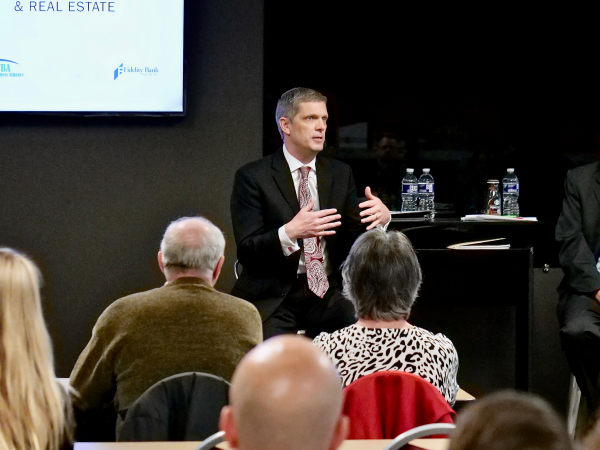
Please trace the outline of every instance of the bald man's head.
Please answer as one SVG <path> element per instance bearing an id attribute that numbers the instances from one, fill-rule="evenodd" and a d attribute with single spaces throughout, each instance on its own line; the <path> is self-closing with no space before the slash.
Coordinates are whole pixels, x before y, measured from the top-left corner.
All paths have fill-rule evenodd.
<path id="1" fill-rule="evenodd" d="M 221 425 L 230 444 L 243 450 L 295 449 L 310 450 L 331 450 L 337 448 L 347 435 L 348 421 L 342 414 L 343 398 L 340 380 L 329 358 L 305 338 L 297 336 L 279 336 L 266 341 L 247 354 L 234 373 L 230 395 L 230 406 L 223 409 L 221 417 Z"/>
<path id="2" fill-rule="evenodd" d="M 222 232 L 208 220 L 199 216 L 197 217 L 183 217 L 171 223 L 166 230 L 162 240 L 158 257 L 160 266 L 168 281 L 183 276 L 194 276 L 202 278 L 212 283 L 216 282 L 215 273 L 217 278 L 224 259 L 225 240 Z"/>

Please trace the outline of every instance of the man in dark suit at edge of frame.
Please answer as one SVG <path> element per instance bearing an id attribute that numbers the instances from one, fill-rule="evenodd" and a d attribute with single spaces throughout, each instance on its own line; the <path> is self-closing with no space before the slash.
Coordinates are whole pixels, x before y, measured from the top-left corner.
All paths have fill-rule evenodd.
<path id="1" fill-rule="evenodd" d="M 391 216 L 387 207 L 367 187 L 365 191 L 366 201 L 358 205 L 355 183 L 349 166 L 339 161 L 318 156 L 323 149 L 328 116 L 325 96 L 311 89 L 295 88 L 283 93 L 277 104 L 276 119 L 284 144 L 276 153 L 245 165 L 236 172 L 231 201 L 231 211 L 238 258 L 243 270 L 232 291 L 232 295 L 248 300 L 256 306 L 262 316 L 264 338 L 305 329 L 308 336 L 314 336 L 322 331 L 331 332 L 356 322 L 353 306 L 342 297 L 340 268 L 357 236 L 365 229 L 388 224 Z"/>
<path id="2" fill-rule="evenodd" d="M 565 184 L 565 194 L 561 213 L 556 228 L 556 238 L 560 246 L 559 261 L 565 275 L 558 289 L 560 297 L 557 310 L 560 327 L 561 342 L 570 366 L 588 406 L 588 425 L 592 423 L 600 402 L 600 263 L 600 163 L 596 162 L 571 169 L 567 174 Z"/>

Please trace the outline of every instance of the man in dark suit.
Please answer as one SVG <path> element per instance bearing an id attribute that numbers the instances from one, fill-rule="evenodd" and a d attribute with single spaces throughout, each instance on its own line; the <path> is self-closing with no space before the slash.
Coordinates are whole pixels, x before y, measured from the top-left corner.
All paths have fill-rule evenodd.
<path id="1" fill-rule="evenodd" d="M 274 154 L 246 165 L 237 171 L 231 199 L 231 211 L 238 259 L 244 268 L 231 293 L 252 302 L 261 313 L 264 337 L 306 330 L 307 335 L 313 336 L 322 331 L 331 332 L 355 322 L 354 310 L 341 294 L 341 278 L 339 269 L 356 237 L 363 231 L 363 224 L 368 224 L 367 229 L 390 223 L 389 209 L 367 187 L 365 194 L 368 200 L 357 206 L 356 188 L 350 167 L 342 162 L 317 156 L 323 149 L 328 116 L 325 97 L 313 89 L 295 88 L 283 94 L 278 102 L 276 116 L 284 146 Z"/>
<path id="2" fill-rule="evenodd" d="M 598 409 L 600 392 L 599 386 L 600 364 L 600 273 L 598 269 L 598 259 L 600 255 L 600 163 L 592 163 L 572 169 L 567 174 L 565 184 L 565 195 L 561 214 L 556 226 L 556 238 L 560 245 L 559 260 L 565 274 L 559 289 L 560 298 L 557 312 L 560 325 L 560 335 L 563 348 L 566 353 L 570 367 L 588 404 L 589 418 Z"/>

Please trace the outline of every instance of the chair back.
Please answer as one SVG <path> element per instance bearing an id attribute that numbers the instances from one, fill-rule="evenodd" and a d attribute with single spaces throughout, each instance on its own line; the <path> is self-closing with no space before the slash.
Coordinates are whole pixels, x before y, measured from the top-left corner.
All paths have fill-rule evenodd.
<path id="1" fill-rule="evenodd" d="M 219 431 L 218 422 L 221 409 L 228 403 L 229 382 L 219 377 L 201 372 L 189 372 L 176 375 L 163 379 L 152 386 L 137 400 L 131 405 L 123 422 L 117 433 L 117 441 L 201 441 Z"/>
<path id="2" fill-rule="evenodd" d="M 224 441 L 225 437 L 225 431 L 220 431 L 205 439 L 204 441 L 195 448 L 195 450 L 210 450 L 218 444 Z"/>
<path id="3" fill-rule="evenodd" d="M 431 384 L 419 376 L 401 371 L 381 371 L 359 378 L 344 389 L 345 396 L 344 413 L 350 417 L 350 428 L 349 439 L 393 439 L 404 432 L 422 425 L 437 423 L 452 423 L 456 413 L 448 404 L 442 394 Z"/>
<path id="4" fill-rule="evenodd" d="M 456 426 L 452 424 L 441 423 L 437 424 L 432 424 L 424 425 L 411 429 L 401 434 L 383 449 L 385 450 L 399 450 L 413 440 L 424 437 L 441 434 L 449 434 Z"/>

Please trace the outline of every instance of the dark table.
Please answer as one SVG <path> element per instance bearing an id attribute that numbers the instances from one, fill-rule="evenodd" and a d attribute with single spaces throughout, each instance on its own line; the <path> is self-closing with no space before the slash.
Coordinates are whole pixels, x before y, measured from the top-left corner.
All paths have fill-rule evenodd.
<path id="1" fill-rule="evenodd" d="M 443 218 L 430 220 L 393 220 L 389 228 L 403 231 L 409 238 L 416 250 L 423 272 L 423 284 L 410 318 L 411 323 L 434 332 L 441 332 L 453 341 L 459 356 L 459 385 L 477 397 L 496 390 L 507 388 L 530 389 L 530 346 L 532 329 L 534 246 L 542 247 L 540 239 L 547 239 L 550 234 L 548 224 L 537 222 L 465 222 L 458 219 Z M 452 244 L 501 237 L 507 239 L 501 243 L 510 243 L 511 248 L 506 250 L 453 250 L 445 248 Z M 541 251 L 537 263 L 542 265 L 549 261 L 548 252 Z"/>

